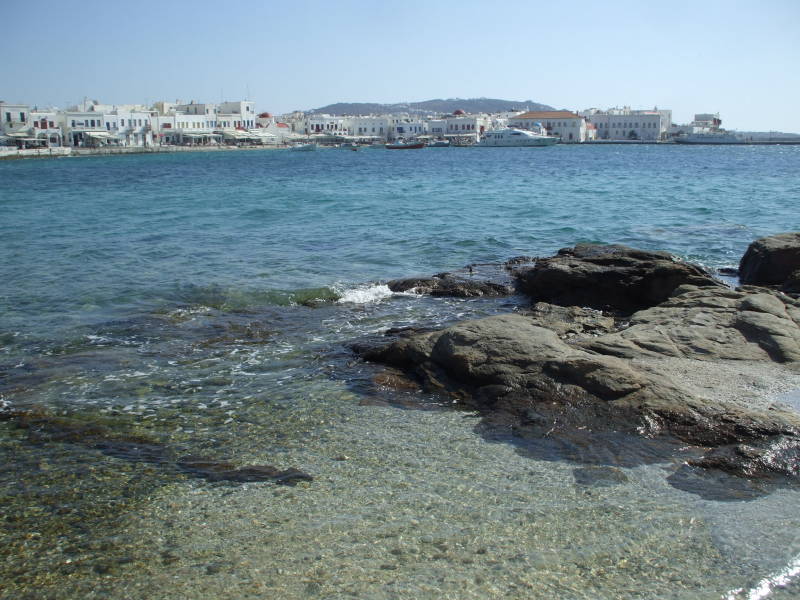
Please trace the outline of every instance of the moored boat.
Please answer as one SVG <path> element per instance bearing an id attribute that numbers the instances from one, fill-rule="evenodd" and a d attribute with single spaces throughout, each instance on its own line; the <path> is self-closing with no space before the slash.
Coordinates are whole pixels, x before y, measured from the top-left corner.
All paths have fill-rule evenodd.
<path id="1" fill-rule="evenodd" d="M 386 149 L 420 149 L 425 147 L 425 142 L 409 141 L 405 141 L 399 140 L 392 143 L 387 143 L 385 146 Z"/>
<path id="2" fill-rule="evenodd" d="M 315 151 L 317 148 L 317 144 L 312 142 L 313 143 L 302 144 L 290 146 L 290 150 L 295 151 Z"/>
<path id="3" fill-rule="evenodd" d="M 486 132 L 476 146 L 484 147 L 489 146 L 501 147 L 532 146 L 549 146 L 555 144 L 559 138 L 540 132 L 510 128 L 504 128 L 502 129 L 497 129 Z"/>

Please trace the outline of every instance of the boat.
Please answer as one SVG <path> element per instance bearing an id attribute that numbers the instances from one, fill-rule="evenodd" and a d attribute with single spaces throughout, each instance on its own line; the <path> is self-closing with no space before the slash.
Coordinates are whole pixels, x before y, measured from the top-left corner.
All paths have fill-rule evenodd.
<path id="1" fill-rule="evenodd" d="M 706 144 L 723 145 L 746 144 L 748 139 L 723 129 L 719 129 L 706 132 L 696 133 L 689 133 L 680 135 L 675 137 L 674 142 L 681 144 Z"/>
<path id="2" fill-rule="evenodd" d="M 451 145 L 449 140 L 433 140 L 429 142 L 428 143 L 428 147 L 433 147 L 437 148 L 444 147 L 450 147 L 450 144 Z"/>
<path id="3" fill-rule="evenodd" d="M 312 142 L 312 143 L 301 144 L 290 146 L 290 151 L 315 151 L 317 148 L 317 144 Z"/>
<path id="4" fill-rule="evenodd" d="M 344 142 L 346 143 L 342 143 L 339 147 L 342 149 L 356 151 L 359 149 L 359 146 L 350 142 Z"/>
<path id="5" fill-rule="evenodd" d="M 387 143 L 385 146 L 386 149 L 420 149 L 425 147 L 425 142 L 409 141 L 398 140 L 392 143 Z"/>
<path id="6" fill-rule="evenodd" d="M 481 147 L 491 146 L 500 147 L 535 146 L 549 146 L 558 142 L 560 138 L 548 135 L 542 131 L 535 131 L 523 130 L 512 128 L 504 128 L 487 131 L 475 145 Z"/>

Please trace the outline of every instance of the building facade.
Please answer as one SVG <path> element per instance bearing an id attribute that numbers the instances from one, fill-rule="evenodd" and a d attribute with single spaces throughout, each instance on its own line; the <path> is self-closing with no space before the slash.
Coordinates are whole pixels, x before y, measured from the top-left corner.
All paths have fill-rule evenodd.
<path id="1" fill-rule="evenodd" d="M 632 110 L 628 107 L 603 110 L 592 108 L 581 112 L 588 122 L 595 126 L 597 133 L 597 138 L 601 140 L 653 141 L 662 141 L 668 138 L 672 121 L 671 110 L 660 110 L 656 107 L 652 110 Z"/>
<path id="2" fill-rule="evenodd" d="M 508 123 L 510 127 L 522 129 L 535 130 L 541 125 L 549 135 L 560 137 L 563 143 L 579 143 L 587 141 L 587 126 L 586 119 L 579 114 L 568 111 L 529 111 L 509 118 Z"/>

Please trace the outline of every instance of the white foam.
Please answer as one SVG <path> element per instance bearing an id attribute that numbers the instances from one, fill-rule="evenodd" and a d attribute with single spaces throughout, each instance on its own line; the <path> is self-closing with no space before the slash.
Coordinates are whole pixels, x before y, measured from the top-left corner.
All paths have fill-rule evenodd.
<path id="1" fill-rule="evenodd" d="M 729 592 L 722 600 L 736 600 L 740 599 L 753 600 L 762 600 L 769 597 L 776 588 L 785 586 L 791 583 L 793 579 L 800 575 L 800 555 L 798 555 L 783 569 L 776 573 L 771 574 L 760 580 L 754 588 L 746 591 L 740 588 Z M 747 594 L 744 596 L 740 595 L 743 593 Z"/>
<path id="2" fill-rule="evenodd" d="M 393 293 L 386 284 L 379 285 L 365 285 L 343 291 L 338 301 L 340 303 L 363 304 L 378 302 L 387 298 L 391 297 Z"/>

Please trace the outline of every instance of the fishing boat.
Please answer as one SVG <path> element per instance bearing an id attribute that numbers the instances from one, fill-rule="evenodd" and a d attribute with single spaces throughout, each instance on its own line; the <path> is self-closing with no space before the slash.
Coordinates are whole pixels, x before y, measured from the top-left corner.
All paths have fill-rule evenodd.
<path id="1" fill-rule="evenodd" d="M 386 149 L 420 149 L 425 147 L 425 143 L 416 141 L 408 141 L 398 140 L 392 143 L 387 143 L 385 146 Z"/>
<path id="2" fill-rule="evenodd" d="M 450 147 L 451 144 L 449 140 L 433 140 L 429 142 L 428 143 L 428 147 L 440 148 L 441 147 Z"/>
<path id="3" fill-rule="evenodd" d="M 475 146 L 484 147 L 488 146 L 501 147 L 532 146 L 536 147 L 543 146 L 549 146 L 554 144 L 560 139 L 542 132 L 516 129 L 512 128 L 504 128 L 487 131 Z"/>

